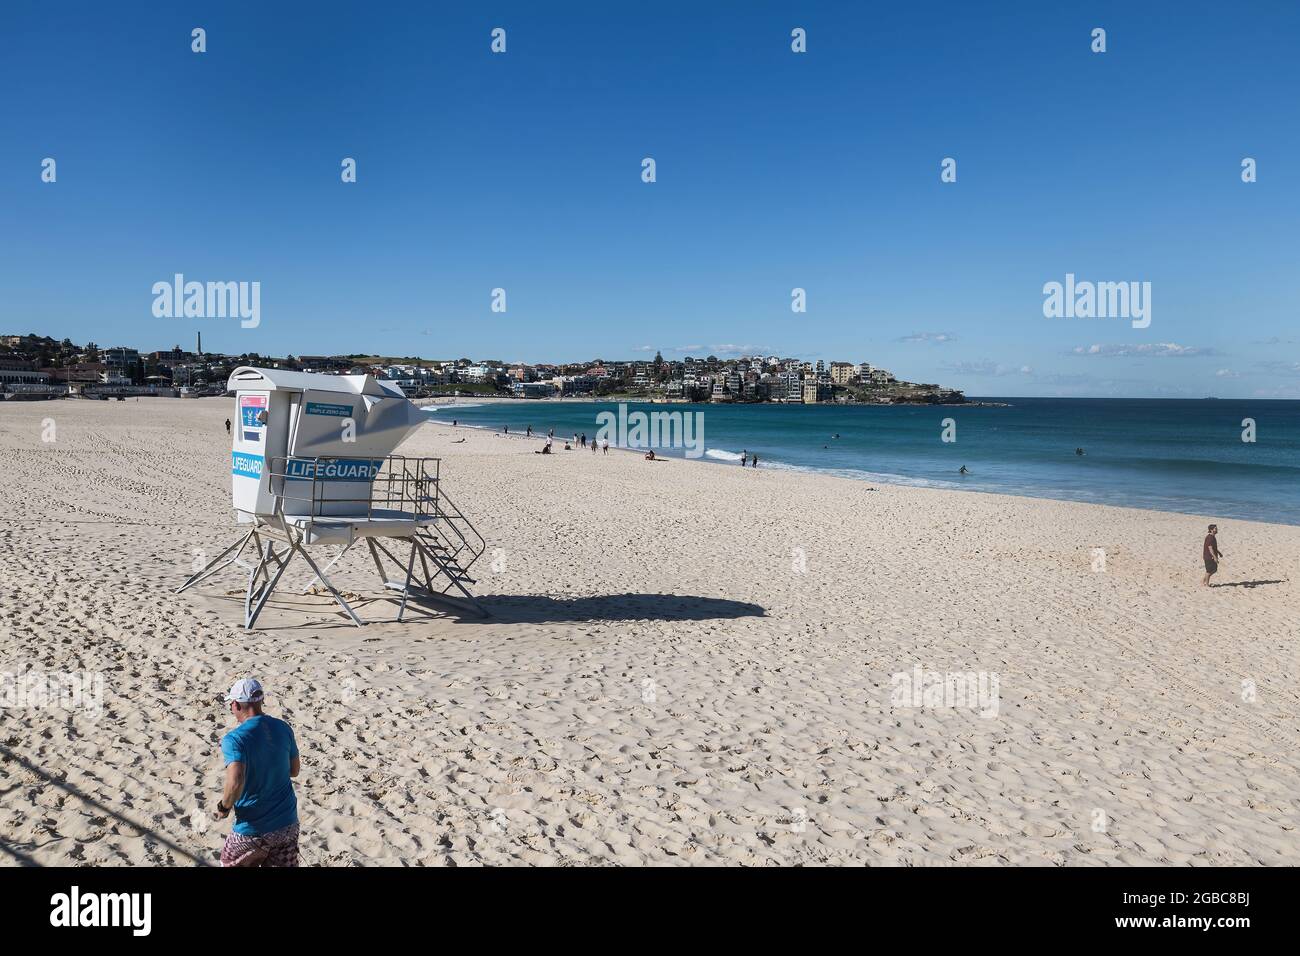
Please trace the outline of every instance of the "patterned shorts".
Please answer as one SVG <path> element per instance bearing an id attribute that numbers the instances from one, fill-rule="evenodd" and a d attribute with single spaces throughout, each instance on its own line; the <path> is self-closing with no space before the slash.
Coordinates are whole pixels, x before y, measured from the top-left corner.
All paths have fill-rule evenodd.
<path id="1" fill-rule="evenodd" d="M 297 867 L 299 863 L 299 824 L 295 822 L 287 827 L 264 834 L 254 836 L 230 833 L 223 846 L 221 857 L 222 867 Z"/>

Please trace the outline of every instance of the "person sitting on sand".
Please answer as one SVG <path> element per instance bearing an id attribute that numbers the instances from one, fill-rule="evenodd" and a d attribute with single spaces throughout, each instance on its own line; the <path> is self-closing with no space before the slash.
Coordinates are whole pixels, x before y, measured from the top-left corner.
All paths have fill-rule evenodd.
<path id="1" fill-rule="evenodd" d="M 1203 543 L 1203 559 L 1206 572 L 1203 579 L 1203 586 L 1210 587 L 1210 578 L 1218 569 L 1218 563 L 1223 557 L 1217 546 L 1217 532 L 1218 528 L 1216 524 L 1209 524 L 1208 531 Z"/>
<path id="2" fill-rule="evenodd" d="M 644 456 L 645 460 L 651 461 L 655 461 L 656 459 L 655 453 L 653 449 L 649 449 Z"/>
<path id="3" fill-rule="evenodd" d="M 225 766 L 223 793 L 214 812 L 214 819 L 225 819 L 233 808 L 236 820 L 221 852 L 222 867 L 298 867 L 299 822 L 293 780 L 300 772 L 300 757 L 293 731 L 288 723 L 263 713 L 264 691 L 257 679 L 247 678 L 236 681 L 224 699 L 238 725 L 221 739 L 221 751 Z"/>

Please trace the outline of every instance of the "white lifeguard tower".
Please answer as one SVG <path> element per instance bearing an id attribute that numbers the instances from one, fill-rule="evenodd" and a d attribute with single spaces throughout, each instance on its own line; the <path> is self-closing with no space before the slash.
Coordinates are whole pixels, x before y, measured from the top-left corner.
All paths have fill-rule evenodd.
<path id="1" fill-rule="evenodd" d="M 340 376 L 240 367 L 229 378 L 228 389 L 236 393 L 237 419 L 232 425 L 232 499 L 238 524 L 251 526 L 238 541 L 180 586 L 177 594 L 232 563 L 248 571 L 243 625 L 250 630 L 294 556 L 301 556 L 314 574 L 302 591 L 321 583 L 358 627 L 363 623 L 325 574 L 359 541 L 365 542 L 385 588 L 401 591 L 399 622 L 411 595 L 487 614 L 465 585 L 474 583 L 467 572 L 484 550 L 484 540 L 440 487 L 440 459 L 399 457 L 391 453 L 424 419 L 424 413 L 396 386 L 367 375 Z M 322 569 L 310 555 L 309 548 L 330 544 L 342 548 Z M 405 574 L 390 580 L 381 554 Z M 253 561 L 243 559 L 252 544 Z M 454 586 L 463 597 L 448 594 Z"/>

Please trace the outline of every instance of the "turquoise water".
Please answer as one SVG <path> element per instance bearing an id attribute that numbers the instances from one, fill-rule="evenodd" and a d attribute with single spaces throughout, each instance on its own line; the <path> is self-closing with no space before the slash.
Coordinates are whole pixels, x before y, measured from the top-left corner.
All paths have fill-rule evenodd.
<path id="1" fill-rule="evenodd" d="M 760 467 L 806 469 L 871 481 L 1075 500 L 1300 525 L 1300 402 L 1271 400 L 1205 400 L 986 398 L 980 401 L 1008 403 L 1008 407 L 943 407 L 792 405 L 628 405 L 628 410 L 702 412 L 706 459 L 719 467 L 737 467 L 742 449 L 760 455 Z M 616 404 L 521 401 L 430 410 L 436 420 L 522 432 L 530 423 L 536 433 L 554 427 L 557 438 L 596 433 L 598 412 L 618 410 Z M 1256 420 L 1256 442 L 1242 442 L 1244 418 Z M 945 417 L 956 422 L 956 442 L 941 441 Z M 682 449 L 660 449 L 660 453 L 681 457 Z M 956 473 L 965 464 L 970 474 Z"/>

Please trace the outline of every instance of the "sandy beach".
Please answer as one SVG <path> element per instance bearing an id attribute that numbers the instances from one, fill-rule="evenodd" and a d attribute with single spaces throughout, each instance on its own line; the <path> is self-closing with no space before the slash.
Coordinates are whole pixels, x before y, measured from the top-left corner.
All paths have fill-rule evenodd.
<path id="1" fill-rule="evenodd" d="M 254 675 L 267 686 L 267 712 L 292 722 L 303 754 L 298 788 L 304 865 L 870 864 L 889 865 L 1295 864 L 1300 722 L 1295 623 L 1300 609 L 1300 527 L 1219 520 L 1225 560 L 1213 590 L 1199 587 L 1205 517 L 1001 496 L 888 486 L 807 474 L 577 450 L 540 457 L 527 439 L 428 423 L 399 452 L 442 457 L 445 486 L 488 540 L 475 589 L 493 615 L 487 622 L 412 605 L 403 624 L 359 553 L 334 578 L 356 596 L 367 627 L 354 629 L 328 597 L 281 589 L 251 633 L 240 628 L 243 577 L 234 570 L 176 596 L 196 561 L 218 554 L 236 535 L 230 504 L 229 399 L 9 402 L 0 405 L 0 451 L 7 463 L 0 548 L 0 672 L 101 674 L 102 708 L 69 709 L 32 702 L 0 710 L 0 863 L 213 865 L 228 827 L 207 818 L 219 795 L 221 737 L 233 724 L 219 697 L 236 678 Z M 895 676 L 916 670 L 996 675 L 994 706 L 899 703 Z"/>

